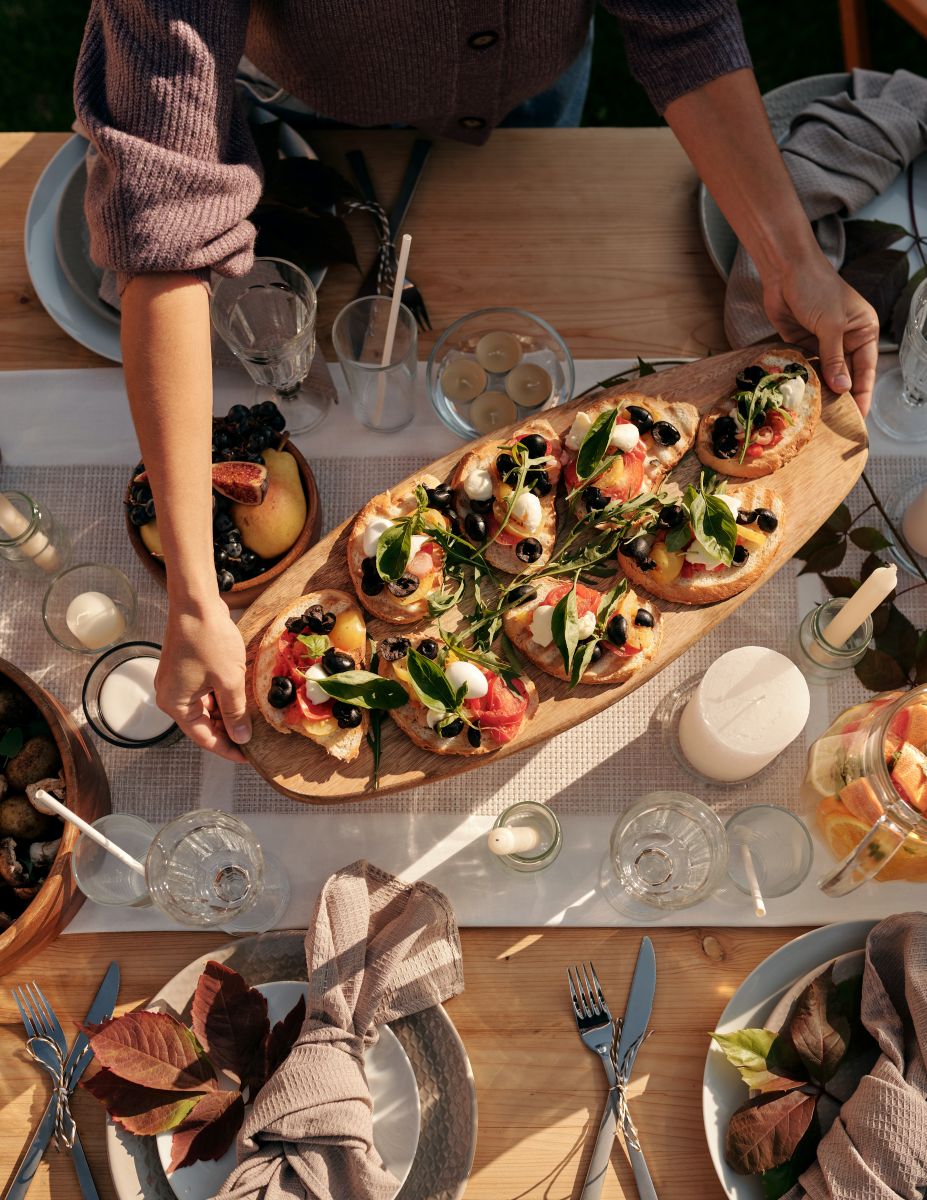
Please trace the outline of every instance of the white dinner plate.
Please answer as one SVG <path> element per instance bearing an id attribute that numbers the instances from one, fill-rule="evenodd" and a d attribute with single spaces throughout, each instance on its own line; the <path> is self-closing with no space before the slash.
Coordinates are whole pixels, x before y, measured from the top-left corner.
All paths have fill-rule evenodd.
<path id="1" fill-rule="evenodd" d="M 376 1043 L 365 1057 L 365 1069 L 372 1099 L 374 1145 L 385 1165 L 398 1178 L 400 1188 L 411 1168 L 419 1140 L 421 1117 L 417 1084 L 409 1059 L 392 1030 L 384 1026 Z M 236 1165 L 237 1157 L 234 1144 L 219 1161 L 202 1161 L 168 1174 L 171 1155 L 172 1133 L 164 1133 L 156 1138 L 161 1164 L 177 1200 L 209 1200 L 217 1193 Z M 284 1018 L 301 996 L 308 998 L 308 985 L 297 981 L 281 981 L 258 985 L 257 989 L 266 997 L 271 1026 Z"/>
<path id="2" fill-rule="evenodd" d="M 838 956 L 862 949 L 871 930 L 878 922 L 874 920 L 858 920 L 823 926 L 791 941 L 768 957 L 750 973 L 728 1002 L 715 1028 L 718 1032 L 731 1033 L 745 1027 L 763 1027 L 785 995 L 809 974 Z M 758 1177 L 738 1175 L 731 1170 L 724 1158 L 725 1137 L 730 1116 L 747 1100 L 747 1092 L 738 1072 L 726 1059 L 722 1051 L 712 1043 L 708 1051 L 703 1080 L 703 1117 L 708 1147 L 717 1176 L 729 1200 L 763 1200 L 763 1189 Z"/>
<path id="3" fill-rule="evenodd" d="M 24 235 L 24 246 L 27 269 L 34 288 L 43 306 L 60 328 L 77 342 L 105 358 L 118 362 L 122 360 L 118 319 L 101 311 L 103 305 L 91 306 L 74 286 L 60 265 L 56 244 L 58 210 L 64 196 L 86 154 L 88 142 L 82 135 L 74 134 L 51 159 L 36 184 L 27 212 Z M 281 154 L 285 157 L 317 157 L 304 139 L 283 121 L 280 136 Z M 266 123 L 277 119 L 256 105 L 248 118 L 255 123 Z M 326 272 L 324 267 L 308 274 L 317 290 Z"/>

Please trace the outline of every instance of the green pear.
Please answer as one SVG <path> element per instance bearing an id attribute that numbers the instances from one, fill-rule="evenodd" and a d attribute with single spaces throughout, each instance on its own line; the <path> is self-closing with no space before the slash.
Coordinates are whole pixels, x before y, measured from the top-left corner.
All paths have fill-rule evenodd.
<path id="1" fill-rule="evenodd" d="M 286 553 L 296 541 L 301 532 L 307 518 L 307 503 L 296 459 L 288 452 L 267 449 L 263 455 L 268 474 L 267 492 L 259 505 L 232 504 L 230 514 L 240 531 L 243 545 L 263 559 L 275 559 Z"/>

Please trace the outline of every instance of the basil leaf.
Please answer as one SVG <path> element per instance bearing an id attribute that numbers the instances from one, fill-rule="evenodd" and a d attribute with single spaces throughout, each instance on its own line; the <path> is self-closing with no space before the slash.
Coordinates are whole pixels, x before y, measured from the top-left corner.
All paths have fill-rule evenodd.
<path id="1" fill-rule="evenodd" d="M 423 705 L 435 711 L 455 711 L 458 705 L 457 696 L 441 667 L 414 649 L 410 649 L 407 658 L 407 666 L 414 691 Z"/>
<path id="2" fill-rule="evenodd" d="M 687 547 L 692 539 L 692 532 L 688 521 L 685 521 L 679 526 L 669 531 L 665 540 L 666 549 L 672 553 L 677 553 Z"/>
<path id="3" fill-rule="evenodd" d="M 599 638 L 593 637 L 577 645 L 577 651 L 574 655 L 570 671 L 570 688 L 575 687 L 580 681 L 591 661 L 592 654 Z"/>
<path id="4" fill-rule="evenodd" d="M 628 581 L 622 577 L 609 591 L 604 594 L 597 610 L 597 629 L 604 631 L 615 610 L 628 591 Z"/>
<path id="5" fill-rule="evenodd" d="M 333 699 L 367 709 L 393 709 L 403 706 L 407 701 L 407 694 L 398 682 L 364 670 L 352 670 L 337 673 L 314 682 Z"/>
<path id="6" fill-rule="evenodd" d="M 407 565 L 411 551 L 412 525 L 410 520 L 404 519 L 395 523 L 382 534 L 377 544 L 376 565 L 378 573 L 382 579 L 389 581 L 399 580 Z"/>
<path id="7" fill-rule="evenodd" d="M 706 497 L 700 497 L 693 503 L 692 520 L 693 529 L 698 540 L 709 554 L 717 558 L 727 566 L 732 564 L 737 538 L 737 527 L 735 519 L 729 507 L 717 496 L 710 495 Z"/>
<path id="8" fill-rule="evenodd" d="M 570 673 L 579 638 L 579 629 L 576 600 L 576 587 L 575 583 L 554 607 L 551 620 L 551 629 L 554 643 L 559 651 L 566 670 Z"/>
<path id="9" fill-rule="evenodd" d="M 576 461 L 576 474 L 581 479 L 587 479 L 594 474 L 600 466 L 608 451 L 610 439 L 618 414 L 617 409 L 609 409 L 599 415 L 588 430 L 580 446 Z"/>
<path id="10" fill-rule="evenodd" d="M 304 646 L 309 656 L 315 658 L 321 658 L 324 654 L 331 646 L 331 641 L 327 634 L 309 634 L 311 635 L 299 634 L 296 640 Z"/>

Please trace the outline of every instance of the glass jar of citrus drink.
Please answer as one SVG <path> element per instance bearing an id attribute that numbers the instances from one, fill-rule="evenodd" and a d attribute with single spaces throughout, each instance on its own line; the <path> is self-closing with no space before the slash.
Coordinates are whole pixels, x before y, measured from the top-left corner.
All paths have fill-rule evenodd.
<path id="1" fill-rule="evenodd" d="M 816 826 L 840 865 L 819 884 L 828 895 L 844 895 L 868 879 L 927 882 L 927 684 L 910 691 L 889 691 L 844 711 L 810 748 L 803 792 L 807 815 Z"/>

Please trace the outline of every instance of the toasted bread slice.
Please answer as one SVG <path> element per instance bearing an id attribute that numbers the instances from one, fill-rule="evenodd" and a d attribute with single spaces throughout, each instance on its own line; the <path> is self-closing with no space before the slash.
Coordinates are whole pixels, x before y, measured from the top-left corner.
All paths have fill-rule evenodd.
<path id="1" fill-rule="evenodd" d="M 556 494 L 561 468 L 560 464 L 561 446 L 559 436 L 547 420 L 536 419 L 527 422 L 505 443 L 491 442 L 465 455 L 456 467 L 451 483 L 455 494 L 457 511 L 462 522 L 473 509 L 465 489 L 465 481 L 474 470 L 483 468 L 490 472 L 495 502 L 505 505 L 501 498 L 503 482 L 495 463 L 505 446 L 528 434 L 536 433 L 546 438 L 551 448 L 546 469 L 551 488 L 546 495 L 538 497 L 541 507 L 541 524 L 532 531 L 523 531 L 510 520 L 503 533 L 536 539 L 542 547 L 541 556 L 533 563 L 529 564 L 520 560 L 515 553 L 515 544 L 507 545 L 495 540 L 486 546 L 484 554 L 487 561 L 505 573 L 514 574 L 541 567 L 549 560 L 557 538 Z"/>
<path id="2" fill-rule="evenodd" d="M 426 472 L 405 486 L 387 491 L 376 496 L 363 507 L 354 522 L 347 542 L 347 556 L 349 572 L 359 600 L 368 612 L 388 622 L 396 624 L 411 624 L 428 616 L 428 596 L 443 587 L 443 571 L 437 571 L 427 587 L 420 586 L 417 592 L 405 598 L 394 596 L 387 585 L 376 595 L 367 595 L 363 589 L 364 534 L 369 523 L 376 518 L 381 517 L 394 520 L 407 515 L 415 510 L 417 503 L 415 490 L 418 485 L 431 489 L 441 481 Z"/>
<path id="3" fill-rule="evenodd" d="M 643 476 L 639 487 L 625 499 L 644 491 L 655 491 L 694 443 L 699 419 L 698 409 L 693 405 L 682 402 L 672 402 L 656 396 L 622 392 L 612 388 L 577 410 L 585 413 L 593 420 L 608 409 L 616 409 L 621 413 L 631 406 L 643 408 L 651 415 L 653 423 L 666 422 L 675 427 L 679 434 L 678 440 L 672 445 L 662 445 L 655 440 L 651 431 L 640 435 L 640 444 L 644 451 Z M 564 467 L 575 462 L 578 451 L 569 449 L 564 435 Z M 574 509 L 581 518 L 588 510 L 581 496 Z M 593 485 L 605 489 L 607 481 L 606 477 L 600 477 Z"/>
<path id="4" fill-rule="evenodd" d="M 701 417 L 696 443 L 696 450 L 699 460 L 719 473 L 738 478 L 759 478 L 775 472 L 796 456 L 812 438 L 821 414 L 822 397 L 820 381 L 812 366 L 799 352 L 783 348 L 772 348 L 759 352 L 754 362 L 770 374 L 783 371 L 789 364 L 797 364 L 807 369 L 808 375 L 802 399 L 792 411 L 793 423 L 786 428 L 777 444 L 768 448 L 759 457 L 745 457 L 741 464 L 736 458 L 720 458 L 713 452 L 713 430 L 717 418 L 731 414 L 734 408 L 731 396 L 726 397 Z"/>
<path id="5" fill-rule="evenodd" d="M 397 680 L 405 690 L 409 698 L 408 703 L 401 707 L 389 710 L 389 716 L 416 745 L 437 754 L 465 756 L 478 756 L 490 754 L 501 747 L 488 732 L 483 734 L 481 745 L 476 748 L 469 743 L 466 728 L 458 735 L 448 738 L 442 737 L 438 731 L 429 727 L 427 723 L 427 709 L 418 699 L 411 685 L 396 672 L 394 663 L 386 661 L 380 657 L 377 670 L 383 677 Z M 527 677 L 521 677 L 521 682 L 526 689 L 528 704 L 519 729 L 519 735 L 537 710 L 539 701 L 535 684 Z M 427 631 L 407 636 L 411 646 L 415 649 L 426 636 L 440 641 L 439 633 Z"/>
<path id="6" fill-rule="evenodd" d="M 350 729 L 337 729 L 321 736 L 314 730 L 312 722 L 305 721 L 296 726 L 288 724 L 284 715 L 287 710 L 278 709 L 269 704 L 267 697 L 275 671 L 278 638 L 286 631 L 286 620 L 300 615 L 313 604 L 320 604 L 325 611 L 337 615 L 352 610 L 361 615 L 355 600 L 345 592 L 333 589 L 324 589 L 298 597 L 277 614 L 266 629 L 255 659 L 251 676 L 251 683 L 255 701 L 263 717 L 274 729 L 283 734 L 299 733 L 321 747 L 334 758 L 347 763 L 356 759 L 366 736 L 368 721 L 366 710 L 361 709 L 362 721 L 358 727 Z M 358 669 L 366 666 L 365 650 L 344 651 L 351 654 Z"/>
<path id="7" fill-rule="evenodd" d="M 599 659 L 587 668 L 580 680 L 581 684 L 609 684 L 622 683 L 629 679 L 655 656 L 662 637 L 662 620 L 658 609 L 650 602 L 642 602 L 630 587 L 615 612 L 625 617 L 629 630 L 629 644 L 641 642 L 640 651 L 628 656 L 621 656 L 605 649 Z M 508 610 L 503 619 L 503 626 L 506 634 L 522 654 L 547 674 L 562 680 L 569 679 L 561 654 L 555 644 L 544 646 L 534 640 L 532 633 L 532 619 L 535 611 L 560 581 L 546 578 L 531 585 L 537 592 L 536 598 L 523 605 Z M 640 609 L 646 609 L 654 618 L 652 629 L 635 625 L 635 619 Z"/>

